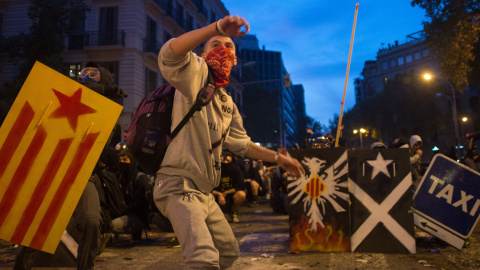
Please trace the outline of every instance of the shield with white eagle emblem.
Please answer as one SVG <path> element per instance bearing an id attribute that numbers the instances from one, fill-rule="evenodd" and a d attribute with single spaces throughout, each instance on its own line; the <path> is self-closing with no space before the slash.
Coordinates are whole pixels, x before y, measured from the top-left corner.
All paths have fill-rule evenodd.
<path id="1" fill-rule="evenodd" d="M 290 225 L 290 250 L 301 251 L 314 251 L 337 252 L 350 251 L 349 209 L 347 154 L 346 148 L 294 150 L 288 152 L 292 157 L 297 159 L 302 163 L 306 173 L 297 179 L 289 178 L 288 185 L 289 217 Z"/>

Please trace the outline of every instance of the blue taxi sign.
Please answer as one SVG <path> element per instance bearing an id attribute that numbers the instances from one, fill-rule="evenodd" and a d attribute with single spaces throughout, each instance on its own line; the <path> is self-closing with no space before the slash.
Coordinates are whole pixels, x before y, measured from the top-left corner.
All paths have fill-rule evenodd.
<path id="1" fill-rule="evenodd" d="M 414 220 L 415 225 L 420 228 L 460 249 L 465 241 L 474 229 L 480 215 L 480 174 L 477 172 L 441 154 L 437 154 L 433 159 L 428 169 L 418 187 L 415 193 L 413 202 Z"/>

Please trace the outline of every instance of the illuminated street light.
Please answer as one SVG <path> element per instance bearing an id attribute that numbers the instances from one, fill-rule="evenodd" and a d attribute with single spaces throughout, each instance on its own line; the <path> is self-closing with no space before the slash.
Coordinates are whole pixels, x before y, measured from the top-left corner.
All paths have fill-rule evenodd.
<path id="1" fill-rule="evenodd" d="M 448 96 L 437 93 L 436 95 L 439 96 L 443 96 L 447 97 L 452 104 L 452 113 L 453 117 L 455 134 L 456 146 L 458 157 L 460 157 L 461 156 L 459 150 L 459 141 L 460 143 L 459 136 L 458 124 L 457 113 L 456 100 L 455 89 L 452 83 L 448 80 L 438 77 L 434 77 L 441 80 L 446 81 L 452 91 L 452 98 L 454 99 L 449 98 Z M 427 80 L 429 80 L 433 78 L 430 74 L 426 73 L 423 77 Z"/>
<path id="2" fill-rule="evenodd" d="M 461 129 L 461 133 L 462 141 L 465 137 L 464 126 L 464 122 L 465 124 L 468 120 L 469 119 L 465 116 L 462 117 Z"/>
<path id="3" fill-rule="evenodd" d="M 366 130 L 362 128 L 359 129 L 361 130 L 354 129 L 353 132 L 355 134 L 359 133 L 360 139 L 360 144 L 362 150 L 363 148 L 363 141 L 362 134 L 366 132 Z"/>

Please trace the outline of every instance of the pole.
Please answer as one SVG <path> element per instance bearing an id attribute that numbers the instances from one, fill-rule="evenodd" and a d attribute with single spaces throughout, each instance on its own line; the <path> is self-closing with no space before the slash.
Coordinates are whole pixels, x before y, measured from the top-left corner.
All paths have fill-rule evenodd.
<path id="1" fill-rule="evenodd" d="M 461 159 L 461 157 L 459 145 L 460 141 L 459 139 L 458 122 L 457 110 L 456 101 L 455 89 L 453 85 L 450 80 L 447 80 L 448 83 L 452 91 L 453 103 L 452 113 L 454 118 L 454 128 L 455 132 L 456 146 L 458 157 L 458 159 Z"/>
<path id="2" fill-rule="evenodd" d="M 341 129 L 343 114 L 345 99 L 348 80 L 350 65 L 354 39 L 356 25 L 359 3 L 356 3 L 355 10 L 353 26 L 350 45 L 349 51 L 349 55 L 348 57 L 346 74 L 344 88 L 343 96 L 341 104 L 341 108 L 337 127 L 337 131 L 335 143 L 335 147 L 339 147 L 339 141 Z"/>
<path id="3" fill-rule="evenodd" d="M 459 154 L 458 145 L 458 138 L 456 130 L 457 130 L 457 124 L 456 109 L 456 105 L 453 99 L 446 95 L 439 93 L 435 94 L 438 96 L 441 96 L 447 98 L 450 103 L 450 104 L 452 107 L 452 113 L 454 130 L 455 132 L 454 137 L 457 145 L 454 147 L 456 147 L 457 155 Z"/>
<path id="4" fill-rule="evenodd" d="M 360 145 L 361 145 L 360 149 L 363 149 L 363 145 L 362 132 L 360 132 Z"/>

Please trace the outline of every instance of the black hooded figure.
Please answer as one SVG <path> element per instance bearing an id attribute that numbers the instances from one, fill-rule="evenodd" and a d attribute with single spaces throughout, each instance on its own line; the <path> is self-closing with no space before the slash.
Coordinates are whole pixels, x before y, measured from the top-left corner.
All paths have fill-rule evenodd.
<path id="1" fill-rule="evenodd" d="M 149 177 L 138 169 L 138 165 L 134 158 L 128 150 L 122 150 L 119 154 L 119 167 L 118 182 L 123 193 L 123 194 L 127 208 L 124 216 L 112 221 L 113 229 L 114 233 L 127 233 L 132 234 L 132 240 L 141 240 L 141 233 L 143 228 L 148 228 L 149 200 L 152 190 L 152 185 L 150 184 Z"/>
<path id="2" fill-rule="evenodd" d="M 88 62 L 85 67 L 82 71 L 80 75 L 82 79 L 82 84 L 96 92 L 103 95 L 108 98 L 112 99 L 117 98 L 124 98 L 128 97 L 128 93 L 119 87 L 118 85 L 114 84 L 114 79 L 110 71 L 98 65 L 94 62 Z M 91 73 L 87 72 L 91 70 Z"/>

